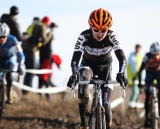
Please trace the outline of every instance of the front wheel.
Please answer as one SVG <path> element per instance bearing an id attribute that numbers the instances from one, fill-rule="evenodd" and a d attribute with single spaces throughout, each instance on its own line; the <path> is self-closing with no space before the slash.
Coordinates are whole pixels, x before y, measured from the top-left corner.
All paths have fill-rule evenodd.
<path id="1" fill-rule="evenodd" d="M 100 106 L 98 106 L 96 112 L 96 129 L 103 129 L 103 108 Z"/>
<path id="2" fill-rule="evenodd" d="M 4 91 L 4 87 L 2 83 L 0 83 L 0 122 L 1 122 L 3 110 L 5 101 L 4 100 L 4 94 L 5 96 Z"/>
<path id="3" fill-rule="evenodd" d="M 159 115 L 158 110 L 158 104 L 157 100 L 154 99 L 156 98 L 152 98 L 152 107 L 151 111 L 152 117 L 152 129 L 158 129 L 158 120 L 159 116 L 157 115 Z"/>

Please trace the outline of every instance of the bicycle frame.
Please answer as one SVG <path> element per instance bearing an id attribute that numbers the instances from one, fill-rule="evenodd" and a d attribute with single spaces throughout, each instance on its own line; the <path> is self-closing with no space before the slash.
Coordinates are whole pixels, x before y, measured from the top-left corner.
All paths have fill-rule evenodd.
<path id="1" fill-rule="evenodd" d="M 101 85 L 107 82 L 103 80 L 99 80 L 98 77 L 92 80 L 88 81 L 79 81 L 79 84 L 82 85 L 89 84 L 93 84 L 93 98 L 92 102 L 91 111 L 89 112 L 89 116 L 88 125 L 91 125 L 91 129 L 106 129 L 106 125 L 105 110 L 102 104 L 102 98 Z M 73 83 L 72 86 L 71 91 L 72 89 L 72 95 L 70 96 L 75 97 L 75 84 L 77 83 Z M 108 84 L 118 84 L 118 82 L 116 81 L 108 81 Z M 123 97 L 125 97 L 125 91 L 124 87 L 122 87 L 123 91 L 122 89 Z M 96 115 L 98 114 L 99 116 Z M 98 118 L 98 123 L 97 121 Z"/>
<path id="2" fill-rule="evenodd" d="M 102 96 L 101 85 L 105 83 L 106 82 L 100 81 L 99 83 L 97 79 L 97 83 L 93 84 L 93 98 L 91 110 L 91 114 L 89 119 L 88 124 L 90 124 L 91 116 L 92 118 L 92 129 L 93 129 L 97 128 L 95 127 L 96 123 L 96 112 L 97 114 L 96 110 L 98 107 L 98 106 L 102 108 L 102 117 L 103 129 L 106 129 L 106 124 L 105 119 L 106 121 L 105 116 L 105 110 L 103 106 L 102 105 Z"/>

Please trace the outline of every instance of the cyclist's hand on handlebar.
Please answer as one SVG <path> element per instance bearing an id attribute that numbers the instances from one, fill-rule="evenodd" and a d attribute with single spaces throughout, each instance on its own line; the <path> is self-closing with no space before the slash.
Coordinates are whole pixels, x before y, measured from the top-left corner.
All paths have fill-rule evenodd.
<path id="1" fill-rule="evenodd" d="M 23 70 L 20 65 L 19 67 L 18 65 L 17 73 L 18 71 L 19 75 L 23 75 Z"/>
<path id="2" fill-rule="evenodd" d="M 128 84 L 128 80 L 124 73 L 119 73 L 121 72 L 118 73 L 116 78 L 117 82 L 119 82 L 121 86 L 126 86 Z"/>
<path id="3" fill-rule="evenodd" d="M 72 75 L 70 77 L 67 83 L 67 87 L 71 87 L 70 88 L 73 86 L 71 85 L 75 83 L 75 87 L 76 85 L 79 81 L 79 73 L 77 73 L 79 72 L 75 73 Z"/>

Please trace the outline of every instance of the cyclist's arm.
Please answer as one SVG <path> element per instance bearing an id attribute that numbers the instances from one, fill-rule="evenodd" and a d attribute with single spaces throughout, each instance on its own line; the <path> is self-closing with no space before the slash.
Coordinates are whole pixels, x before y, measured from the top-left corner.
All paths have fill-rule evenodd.
<path id="1" fill-rule="evenodd" d="M 139 82 L 143 81 L 142 80 L 142 72 L 145 68 L 146 64 L 147 63 L 149 58 L 148 57 L 146 54 L 145 57 L 143 59 L 139 72 L 137 74 Z"/>
<path id="2" fill-rule="evenodd" d="M 74 51 L 71 62 L 72 73 L 73 73 L 78 69 L 81 57 L 83 53 L 84 49 L 84 48 L 83 44 L 86 40 L 85 36 L 81 34 L 78 38 L 76 43 L 75 46 Z"/>
<path id="3" fill-rule="evenodd" d="M 21 46 L 20 42 L 18 42 L 17 38 L 13 36 L 14 48 L 17 58 L 17 63 L 18 61 L 19 65 L 23 65 L 25 60 L 25 58 L 22 47 Z"/>
<path id="4" fill-rule="evenodd" d="M 74 73 L 77 69 L 78 71 L 79 64 L 82 54 L 82 52 L 74 52 L 73 55 L 71 62 L 72 73 Z"/>
<path id="5" fill-rule="evenodd" d="M 23 65 L 25 61 L 25 57 L 23 51 L 21 47 L 21 44 L 18 44 L 15 46 L 17 58 L 17 62 L 21 65 Z"/>
<path id="6" fill-rule="evenodd" d="M 119 42 L 117 38 L 117 35 L 112 31 L 110 31 L 109 36 L 109 41 L 110 41 L 116 56 L 119 62 L 119 72 L 125 73 L 125 71 L 127 63 L 126 57 L 123 51 Z"/>
<path id="7" fill-rule="evenodd" d="M 125 73 L 125 71 L 127 63 L 126 57 L 122 49 L 119 49 L 115 51 L 115 54 L 119 62 L 119 72 Z"/>

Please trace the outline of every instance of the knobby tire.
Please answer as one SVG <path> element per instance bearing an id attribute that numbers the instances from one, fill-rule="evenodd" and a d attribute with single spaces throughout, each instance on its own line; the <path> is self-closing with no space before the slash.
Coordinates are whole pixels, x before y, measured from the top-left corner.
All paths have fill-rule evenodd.
<path id="1" fill-rule="evenodd" d="M 2 116 L 4 105 L 4 87 L 2 82 L 0 82 L 0 121 L 1 123 Z"/>
<path id="2" fill-rule="evenodd" d="M 98 106 L 96 112 L 96 126 L 97 128 L 95 129 L 103 129 L 103 110 L 101 106 Z"/>
<path id="3" fill-rule="evenodd" d="M 156 103 L 154 98 L 152 98 L 152 107 L 151 108 L 153 109 L 151 109 L 152 123 L 152 129 L 158 129 L 158 118 L 156 118 L 155 106 L 155 102 Z"/>

